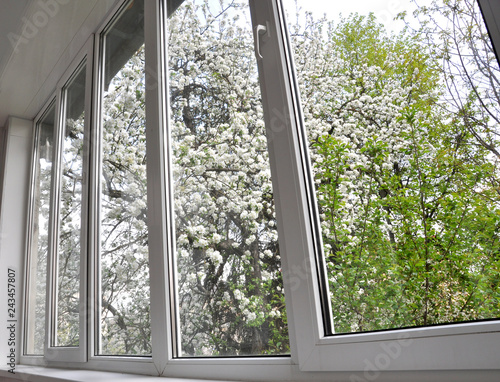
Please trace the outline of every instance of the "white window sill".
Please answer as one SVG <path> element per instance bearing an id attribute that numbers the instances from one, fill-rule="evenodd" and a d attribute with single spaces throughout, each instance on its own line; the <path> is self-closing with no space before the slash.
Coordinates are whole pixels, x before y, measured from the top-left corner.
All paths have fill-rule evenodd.
<path id="1" fill-rule="evenodd" d="M 368 382 L 372 381 L 383 382 L 399 382 L 403 381 L 410 382 L 483 382 L 500 381 L 500 372 L 496 370 L 459 371 L 437 372 L 428 371 L 420 372 L 391 372 L 385 373 L 373 370 L 363 373 L 306 373 L 302 375 L 289 376 L 289 378 L 269 378 L 268 381 L 324 382 L 339 381 L 355 381 Z M 165 382 L 232 382 L 224 378 L 223 380 L 148 376 L 104 371 L 49 368 L 40 366 L 16 365 L 15 374 L 10 373 L 4 368 L 0 368 L 0 382 L 13 382 L 20 381 L 43 382 L 149 382 L 155 381 Z M 264 381 L 261 377 L 254 381 Z M 239 380 L 249 380 L 244 378 Z"/>
<path id="2" fill-rule="evenodd" d="M 15 374 L 8 372 L 7 369 L 0 369 L 0 381 L 4 382 L 17 381 L 50 382 L 98 382 L 102 381 L 111 382 L 149 382 L 154 380 L 158 380 L 159 377 L 127 374 L 111 372 L 84 370 L 74 370 L 51 368 L 36 366 L 16 365 Z M 206 380 L 192 379 L 170 378 L 163 377 L 160 381 L 171 382 L 220 382 L 215 380 L 210 381 Z"/>

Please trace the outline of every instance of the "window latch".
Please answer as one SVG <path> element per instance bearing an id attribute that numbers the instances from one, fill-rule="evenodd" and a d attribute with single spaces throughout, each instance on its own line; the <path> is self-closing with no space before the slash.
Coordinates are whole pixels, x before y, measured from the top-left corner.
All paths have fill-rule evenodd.
<path id="1" fill-rule="evenodd" d="M 259 25 L 255 26 L 254 30 L 254 34 L 255 52 L 257 59 L 261 59 L 264 57 L 261 55 L 260 48 L 260 40 L 261 36 L 269 38 L 269 28 L 268 26 L 259 24 Z"/>

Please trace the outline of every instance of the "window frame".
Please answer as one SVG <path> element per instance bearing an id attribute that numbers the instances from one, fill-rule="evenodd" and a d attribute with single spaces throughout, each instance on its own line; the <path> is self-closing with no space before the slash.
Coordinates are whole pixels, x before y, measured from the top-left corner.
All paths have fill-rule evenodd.
<path id="1" fill-rule="evenodd" d="M 53 216 L 51 225 L 52 233 L 49 248 L 49 254 L 47 274 L 46 335 L 44 357 L 48 361 L 57 359 L 62 362 L 86 362 L 85 348 L 86 350 L 87 327 L 85 321 L 86 314 L 87 290 L 86 280 L 87 270 L 87 213 L 81 213 L 80 273 L 79 288 L 80 298 L 79 307 L 79 346 L 75 347 L 59 346 L 53 346 L 52 342 L 55 338 L 57 329 L 56 303 L 57 297 L 59 246 L 59 215 L 61 200 L 62 159 L 67 107 L 66 102 L 66 91 L 71 82 L 81 69 L 85 70 L 85 81 L 84 110 L 85 114 L 84 127 L 84 140 L 82 158 L 82 197 L 81 211 L 87 211 L 88 189 L 88 173 L 89 143 L 87 138 L 90 133 L 90 104 L 92 93 L 92 58 L 93 36 L 91 36 L 62 77 L 56 88 L 56 124 L 54 171 L 53 207 L 51 211 Z"/>
<path id="2" fill-rule="evenodd" d="M 292 55 L 282 5 L 276 1 L 264 2 L 250 0 L 255 30 L 257 23 L 271 27 L 271 39 L 259 41 L 263 59 L 259 61 L 260 76 L 265 84 L 262 88 L 267 126 L 271 128 L 271 163 L 280 232 L 279 236 L 286 239 L 280 242 L 290 337 L 292 360 L 304 372 L 372 372 L 417 371 L 498 370 L 498 354 L 500 335 L 500 322 L 496 320 L 393 330 L 380 332 L 344 334 L 340 336 L 327 336 L 325 327 L 333 326 L 324 312 L 324 302 L 320 297 L 320 291 L 325 290 L 319 278 L 326 273 L 320 251 L 321 239 L 319 222 L 309 169 L 305 132 Z M 178 363 L 194 365 L 195 361 L 171 359 L 169 368 Z M 273 53 L 278 54 L 274 66 L 268 62 Z M 450 352 L 450 349 L 463 349 L 459 352 Z M 278 102 L 279 92 L 284 104 Z M 278 35 L 276 40 L 272 37 L 274 33 Z M 275 26 L 272 20 L 278 20 Z"/>
<path id="3" fill-rule="evenodd" d="M 292 302 L 292 306 L 308 306 L 312 309 L 299 309 L 293 316 L 298 344 L 298 362 L 302 371 L 342 371 L 363 372 L 370 371 L 373 365 L 374 372 L 389 371 L 461 370 L 498 369 L 499 360 L 498 355 L 500 336 L 500 320 L 456 324 L 451 324 L 366 333 L 357 333 L 329 336 L 324 333 L 331 323 L 325 321 L 324 306 L 319 293 L 322 288 L 319 281 L 323 265 L 318 254 L 314 255 L 319 243 L 308 243 L 309 255 L 305 257 L 295 253 L 287 253 L 287 271 L 300 270 L 295 276 L 301 278 L 305 276 L 304 284 L 307 291 L 287 290 Z M 291 47 L 284 18 L 284 8 L 282 4 L 279 13 L 288 72 L 293 94 L 295 105 L 300 105 L 300 98 L 291 51 Z M 312 206 L 305 214 L 313 229 L 319 233 L 319 222 Z M 296 106 L 295 121 L 301 133 L 305 131 L 304 123 L 300 111 L 300 106 Z M 315 205 L 314 196 L 306 196 L 307 190 L 303 188 L 299 199 L 312 201 Z M 303 235 L 317 238 L 318 234 L 309 234 L 303 230 Z M 450 349 L 468 349 L 460 352 L 450 352 Z"/>
<path id="4" fill-rule="evenodd" d="M 156 19 L 156 2 L 144 1 L 145 33 L 145 61 L 146 83 L 146 147 L 148 159 L 147 165 L 148 230 L 150 273 L 150 303 L 151 331 L 155 326 L 157 333 L 152 338 L 152 356 L 114 355 L 98 355 L 97 350 L 99 331 L 97 322 L 100 318 L 98 295 L 100 279 L 99 270 L 99 258 L 100 248 L 98 220 L 99 212 L 99 183 L 100 149 L 95 147 L 100 142 L 101 126 L 101 108 L 102 86 L 104 75 L 104 61 L 102 56 L 104 41 L 102 37 L 130 2 L 130 0 L 119 0 L 104 19 L 95 33 L 93 90 L 92 108 L 93 112 L 92 117 L 93 128 L 91 137 L 92 147 L 96 148 L 91 155 L 90 185 L 89 236 L 90 247 L 89 262 L 89 310 L 93 311 L 94 317 L 88 319 L 89 330 L 87 355 L 89 368 L 96 368 L 100 370 L 123 371 L 134 373 L 157 375 L 164 369 L 160 354 L 165 353 L 163 349 L 168 341 L 163 341 L 165 330 L 159 329 L 166 326 L 166 317 L 161 317 L 163 312 L 166 308 L 165 299 L 156 295 L 162 288 L 161 274 L 163 258 L 162 252 L 153 251 L 153 243 L 159 239 L 154 234 L 159 230 L 149 228 L 158 223 L 155 211 L 161 214 L 164 210 L 153 195 L 161 195 L 155 187 L 159 187 L 157 176 L 161 176 L 161 170 L 152 170 L 162 165 L 156 146 L 161 146 L 161 140 L 150 139 L 148 135 L 159 133 L 158 124 L 153 124 L 158 115 L 154 111 L 152 101 L 159 86 L 148 86 L 148 76 L 159 71 L 150 63 L 157 36 Z"/>
<path id="5" fill-rule="evenodd" d="M 30 317 L 30 301 L 28 297 L 30 291 L 33 287 L 33 283 L 31 278 L 32 250 L 34 227 L 34 210 L 36 205 L 35 201 L 36 181 L 38 174 L 36 170 L 39 157 L 38 144 L 40 133 L 42 120 L 46 117 L 53 107 L 55 112 L 57 103 L 56 94 L 52 94 L 42 107 L 40 111 L 34 119 L 33 126 L 34 133 L 33 133 L 31 146 L 32 150 L 31 156 L 29 193 L 27 214 L 26 237 L 24 271 L 24 282 L 23 305 L 21 322 L 23 323 L 21 333 L 21 338 L 20 343 L 22 344 L 21 363 L 24 357 L 43 357 L 40 355 L 27 355 L 28 340 L 27 329 Z M 50 219 L 51 213 L 49 209 L 49 232 L 51 228 Z M 53 179 L 51 179 L 51 197 L 52 195 Z M 56 123 L 54 120 L 54 131 Z M 50 238 L 50 231 L 47 237 Z M 55 139 L 55 130 L 53 136 Z"/>
<path id="6" fill-rule="evenodd" d="M 93 317 L 100 317 L 99 306 L 96 302 L 97 263 L 98 245 L 96 227 L 97 185 L 96 173 L 98 156 L 95 145 L 99 137 L 100 113 L 101 35 L 131 0 L 116 0 L 106 15 L 99 23 L 95 34 L 91 34 L 79 52 L 73 59 L 57 84 L 56 89 L 35 119 L 35 125 L 42 118 L 51 105 L 55 102 L 55 140 L 59 143 L 64 115 L 61 111 L 61 100 L 65 85 L 69 82 L 84 59 L 87 66 L 85 106 L 85 125 L 88 133 L 85 144 L 88 159 L 87 170 L 87 185 L 84 192 L 88 195 L 82 197 L 86 204 L 85 224 L 86 250 L 82 250 L 81 265 L 86 264 L 85 272 L 81 267 L 80 289 L 84 288 L 85 296 L 80 302 L 85 306 L 80 313 L 80 345 L 76 347 L 52 347 L 47 345 L 53 331 L 52 320 L 54 285 L 54 264 L 48 264 L 47 272 L 52 274 L 47 276 L 47 298 L 46 325 L 45 347 L 44 355 L 30 355 L 24 353 L 24 339 L 20 339 L 23 346 L 20 357 L 20 363 L 27 365 L 53 367 L 67 367 L 81 369 L 111 371 L 150 375 L 156 375 L 160 373 L 153 363 L 152 357 L 103 355 L 96 355 L 94 349 L 96 345 L 96 325 Z M 52 211 L 49 226 L 49 238 L 57 245 L 55 223 L 57 213 Z M 154 46 L 155 34 L 145 21 L 145 33 L 150 37 L 149 45 Z M 145 8 L 150 9 L 149 14 L 157 14 L 153 2 L 145 1 Z M 26 264 L 30 261 L 30 251 L 26 250 Z M 27 233 L 31 230 L 31 220 L 28 219 Z M 53 184 L 51 194 L 59 192 Z M 33 191 L 30 190 L 30 207 L 31 209 Z M 25 307 L 28 300 L 25 292 Z M 54 168 L 54 175 L 60 169 Z M 53 163 L 57 162 L 57 152 Z M 29 177 L 33 177 L 33 168 Z M 55 246 L 49 243 L 50 248 Z M 60 143 L 57 150 L 60 151 Z"/>
<path id="7" fill-rule="evenodd" d="M 93 79 L 94 89 L 94 96 L 93 133 L 91 138 L 93 150 L 92 157 L 91 176 L 92 182 L 90 215 L 91 233 L 91 250 L 89 254 L 91 264 L 89 277 L 91 286 L 91 290 L 89 302 L 93 316 L 89 318 L 89 324 L 92 328 L 88 350 L 89 359 L 98 360 L 107 357 L 119 359 L 123 357 L 130 357 L 130 355 L 119 355 L 99 354 L 99 350 L 101 327 L 101 299 L 100 295 L 101 289 L 101 253 L 102 249 L 100 240 L 101 224 L 103 220 L 101 209 L 102 190 L 101 186 L 103 155 L 101 148 L 103 144 L 103 107 L 105 74 L 106 58 L 106 35 L 114 26 L 128 7 L 134 2 L 130 0 L 124 0 L 119 3 L 103 22 L 95 35 L 95 75 Z M 137 355 L 137 361 L 151 359 L 151 356 L 143 356 Z"/>
<path id="8" fill-rule="evenodd" d="M 44 355 L 32 355 L 26 353 L 26 334 L 23 326 L 21 341 L 22 345 L 21 363 L 32 364 L 40 364 L 56 359 L 65 362 L 85 362 L 86 333 L 87 331 L 85 323 L 86 291 L 87 228 L 87 215 L 83 213 L 81 224 L 80 273 L 79 347 L 51 346 L 51 340 L 54 336 L 56 328 L 55 306 L 52 302 L 56 300 L 57 283 L 58 237 L 59 229 L 60 183 L 62 167 L 60 162 L 65 124 L 65 91 L 75 76 L 84 66 L 86 71 L 85 108 L 86 117 L 84 124 L 84 133 L 87 138 L 90 133 L 90 108 L 92 76 L 92 57 L 93 35 L 91 35 L 83 47 L 74 58 L 57 84 L 56 89 L 34 120 L 33 150 L 30 173 L 31 184 L 29 193 L 26 248 L 26 266 L 24 302 L 23 324 L 26 325 L 28 317 L 28 293 L 31 283 L 28 266 L 31 262 L 31 254 L 30 249 L 32 238 L 34 195 L 35 162 L 38 156 L 36 148 L 39 132 L 38 125 L 52 106 L 55 108 L 54 132 L 54 157 L 49 218 L 49 237 L 47 261 Z M 83 174 L 82 185 L 88 183 L 88 142 L 86 138 L 83 148 Z M 87 209 L 87 187 L 82 187 L 82 212 Z"/>
<path id="9" fill-rule="evenodd" d="M 175 233 L 171 173 L 172 164 L 169 155 L 169 109 L 166 38 L 167 0 L 145 1 L 146 131 L 148 160 L 147 173 L 151 295 L 152 357 L 95 355 L 96 321 L 85 316 L 88 324 L 84 354 L 66 356 L 56 348 L 47 348 L 45 357 L 23 355 L 20 360 L 23 364 L 125 372 L 176 377 L 205 378 L 241 378 L 249 380 L 329 380 L 336 378 L 367 381 L 379 376 L 389 380 L 427 374 L 444 380 L 477 377 L 476 381 L 491 380 L 491 373 L 500 373 L 500 320 L 394 330 L 381 332 L 345 334 L 341 336 L 325 336 L 324 323 L 327 319 L 319 293 L 323 288 L 318 277 L 325 269 L 320 258 L 321 238 L 308 160 L 308 152 L 291 48 L 284 18 L 284 10 L 280 0 L 249 0 L 254 30 L 257 25 L 264 25 L 271 31 L 269 40 L 260 39 L 260 47 L 263 58 L 258 61 L 266 124 L 269 134 L 270 157 L 276 201 L 279 234 L 281 241 L 283 276 L 288 317 L 291 357 L 176 358 L 176 342 L 175 277 L 172 245 Z M 87 309 L 100 317 L 96 300 L 98 239 L 96 225 L 98 180 L 96 173 L 98 158 L 94 149 L 91 154 L 88 182 L 88 257 Z M 87 70 L 91 70 L 91 111 L 86 116 L 86 124 L 91 123 L 91 150 L 98 141 L 100 118 L 100 79 L 102 75 L 100 36 L 128 1 L 118 0 L 93 35 L 94 49 L 87 47 Z M 500 25 L 500 14 L 491 14 L 495 24 Z M 60 90 L 55 104 L 60 106 Z M 87 276 L 83 276 L 80 284 L 86 284 Z M 61 79 L 58 90 L 67 83 Z M 56 106 L 56 121 L 61 118 Z M 74 72 L 67 71 L 66 81 Z M 490 0 L 478 0 L 481 5 Z M 45 106 L 37 119 L 46 111 Z"/>

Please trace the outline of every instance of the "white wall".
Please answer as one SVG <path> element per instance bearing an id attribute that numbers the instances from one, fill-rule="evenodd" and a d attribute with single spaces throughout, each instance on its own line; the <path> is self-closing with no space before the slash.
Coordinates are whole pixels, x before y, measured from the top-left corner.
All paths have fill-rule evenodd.
<path id="1" fill-rule="evenodd" d="M 4 149 L 5 141 L 4 137 L 7 129 L 6 127 L 0 127 L 0 217 L 1 215 L 1 198 L 3 187 L 3 181 L 4 167 L 3 165 L 5 161 L 5 147 Z"/>
<path id="2" fill-rule="evenodd" d="M 0 243 L 0 369 L 10 368 L 7 364 L 11 353 L 11 349 L 15 349 L 15 361 L 19 360 L 20 343 L 21 311 L 23 276 L 23 266 L 25 250 L 25 237 L 29 180 L 30 164 L 32 141 L 32 121 L 10 117 L 4 129 L 3 146 L 0 142 L 0 174 L 3 173 L 3 179 L 0 178 Z M 15 270 L 15 315 L 10 317 L 8 301 L 8 269 Z M 11 332 L 15 339 L 15 346 L 10 346 Z M 10 324 L 15 330 L 9 330 Z"/>

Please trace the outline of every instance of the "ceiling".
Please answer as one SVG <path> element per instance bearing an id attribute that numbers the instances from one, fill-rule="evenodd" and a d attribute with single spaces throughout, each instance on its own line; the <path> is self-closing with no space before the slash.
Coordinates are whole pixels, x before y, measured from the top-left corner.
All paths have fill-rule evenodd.
<path id="1" fill-rule="evenodd" d="M 32 120 L 53 93 L 59 80 L 88 39 L 95 31 L 116 0 L 0 0 L 0 127 L 4 126 L 9 116 L 13 116 Z"/>

